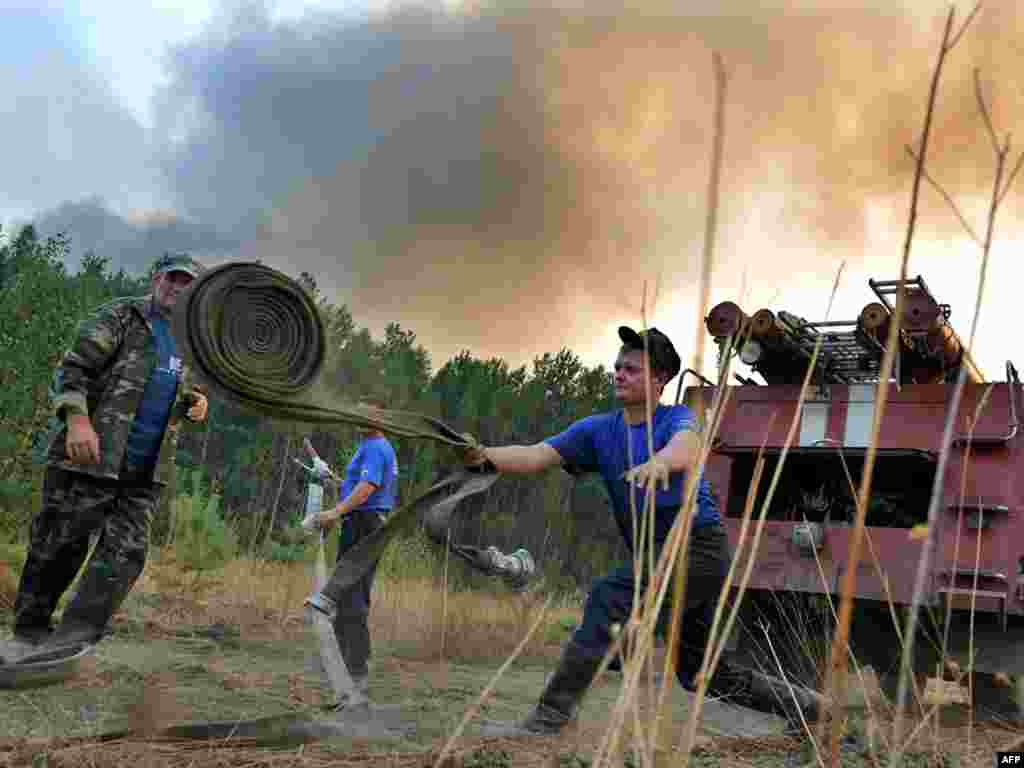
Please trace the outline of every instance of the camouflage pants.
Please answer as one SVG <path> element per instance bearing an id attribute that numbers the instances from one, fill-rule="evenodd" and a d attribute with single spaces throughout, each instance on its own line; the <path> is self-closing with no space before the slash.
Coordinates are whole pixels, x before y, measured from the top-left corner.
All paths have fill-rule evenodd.
<path id="1" fill-rule="evenodd" d="M 95 630 L 97 640 L 143 570 L 146 555 L 149 523 L 162 487 L 149 478 L 122 471 L 121 480 L 104 480 L 50 466 L 45 474 L 40 511 L 32 521 L 28 556 L 22 573 L 15 605 L 15 633 L 21 636 L 38 638 L 49 633 L 51 617 L 61 596 L 69 587 L 86 559 L 92 534 L 98 534 L 95 548 L 82 576 L 75 596 L 63 612 L 62 628 Z"/>

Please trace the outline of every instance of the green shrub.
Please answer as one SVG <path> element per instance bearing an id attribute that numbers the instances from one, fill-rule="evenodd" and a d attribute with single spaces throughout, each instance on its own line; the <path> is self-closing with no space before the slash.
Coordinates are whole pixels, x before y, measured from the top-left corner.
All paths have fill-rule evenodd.
<path id="1" fill-rule="evenodd" d="M 174 555 L 186 570 L 198 573 L 219 568 L 238 554 L 238 541 L 234 532 L 225 522 L 220 513 L 220 496 L 216 494 L 203 494 L 198 471 L 192 471 L 192 493 L 179 495 L 172 502 L 175 522 Z"/>
<path id="2" fill-rule="evenodd" d="M 308 546 L 306 542 L 283 542 L 271 539 L 265 559 L 276 562 L 298 562 L 311 560 L 315 558 L 315 550 L 313 546 Z"/>
<path id="3" fill-rule="evenodd" d="M 27 556 L 27 544 L 16 540 L 12 537 L 0 536 L 0 562 L 4 563 L 13 571 L 20 572 Z"/>
<path id="4" fill-rule="evenodd" d="M 27 523 L 31 517 L 36 498 L 36 490 L 32 483 L 24 478 L 18 478 L 0 477 L 0 536 L 7 538 L 23 537 L 27 532 L 28 527 Z"/>
<path id="5" fill-rule="evenodd" d="M 498 748 L 482 747 L 464 757 L 463 764 L 464 768 L 509 768 L 511 765 L 511 755 L 506 750 Z"/>
<path id="6" fill-rule="evenodd" d="M 439 549 L 428 540 L 422 529 L 417 528 L 411 535 L 398 537 L 392 540 L 385 550 L 377 569 L 378 577 L 397 580 L 409 578 L 418 579 L 428 579 L 440 576 L 443 572 L 443 561 L 438 555 Z"/>

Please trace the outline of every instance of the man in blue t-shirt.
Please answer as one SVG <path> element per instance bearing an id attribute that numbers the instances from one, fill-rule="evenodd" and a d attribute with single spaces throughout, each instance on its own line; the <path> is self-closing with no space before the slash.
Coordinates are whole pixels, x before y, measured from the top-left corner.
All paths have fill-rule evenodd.
<path id="1" fill-rule="evenodd" d="M 320 526 L 328 528 L 341 518 L 338 553 L 338 559 L 381 526 L 396 503 L 398 479 L 398 465 L 394 448 L 379 430 L 367 430 L 347 468 L 339 494 L 341 500 L 333 509 L 322 512 L 319 517 Z M 346 666 L 356 686 L 365 697 L 368 687 L 368 663 L 371 653 L 371 646 L 368 622 L 373 581 L 376 569 L 376 563 L 361 579 L 348 589 L 338 602 L 334 622 L 335 634 Z M 365 398 L 365 403 L 381 409 L 386 407 L 383 401 Z M 348 701 L 337 701 L 335 705 L 339 710 L 347 705 Z"/>
<path id="2" fill-rule="evenodd" d="M 649 543 L 635 540 L 646 512 L 646 493 L 654 490 L 653 542 L 657 559 L 683 502 L 688 473 L 698 467 L 701 447 L 699 425 L 686 405 L 664 406 L 658 402 L 667 383 L 679 373 L 682 361 L 668 337 L 653 327 L 640 333 L 624 326 L 618 330 L 622 345 L 614 366 L 614 389 L 623 409 L 584 418 L 557 435 L 530 446 L 483 447 L 467 452 L 467 465 L 490 465 L 501 473 L 534 473 L 559 465 L 573 474 L 598 472 L 604 481 L 618 526 L 629 550 L 647 552 Z M 571 718 L 612 642 L 612 627 L 629 621 L 636 586 L 632 563 L 596 581 L 586 602 L 582 621 L 567 644 L 557 667 L 533 711 L 522 722 L 485 725 L 488 735 L 514 735 L 558 732 Z M 707 642 L 710 619 L 723 587 L 731 560 L 726 533 L 722 525 L 718 503 L 706 479 L 700 477 L 687 560 L 688 571 L 679 648 L 675 649 L 678 681 L 686 688 L 693 691 Z M 793 714 L 785 703 L 793 701 L 783 681 L 733 667 L 724 661 L 720 663 L 709 688 L 715 695 L 730 695 L 742 703 L 760 709 Z M 800 707 L 811 720 L 816 716 L 818 700 L 811 692 L 796 688 Z M 647 418 L 652 424 L 653 456 L 648 449 Z M 647 586 L 645 573 L 641 591 Z"/>

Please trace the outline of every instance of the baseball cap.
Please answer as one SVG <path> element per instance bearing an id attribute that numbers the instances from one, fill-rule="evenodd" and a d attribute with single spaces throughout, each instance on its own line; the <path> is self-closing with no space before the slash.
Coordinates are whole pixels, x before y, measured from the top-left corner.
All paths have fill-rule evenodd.
<path id="1" fill-rule="evenodd" d="M 651 368 L 667 373 L 670 379 L 679 373 L 681 366 L 681 359 L 669 338 L 663 333 L 654 327 L 638 332 L 626 326 L 620 326 L 618 330 L 619 336 L 625 347 L 629 349 L 642 351 L 646 348 L 649 354 Z"/>
<path id="2" fill-rule="evenodd" d="M 174 254 L 168 253 L 158 259 L 154 265 L 153 272 L 154 277 L 160 274 L 178 271 L 188 274 L 194 278 L 198 277 L 206 270 L 203 266 L 187 254 L 183 253 Z"/>

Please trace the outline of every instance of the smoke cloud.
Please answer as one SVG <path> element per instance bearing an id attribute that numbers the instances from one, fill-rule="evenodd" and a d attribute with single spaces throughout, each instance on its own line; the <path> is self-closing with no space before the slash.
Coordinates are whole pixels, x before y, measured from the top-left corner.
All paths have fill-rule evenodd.
<path id="1" fill-rule="evenodd" d="M 711 138 L 712 50 L 720 52 L 730 73 L 717 274 L 736 275 L 745 269 L 754 283 L 807 280 L 822 297 L 839 259 L 895 277 L 913 169 L 904 147 L 918 141 L 946 8 L 922 2 L 864 4 L 722 0 L 709 10 L 706 3 L 649 4 L 642 12 L 608 3 L 451 11 L 408 9 L 356 18 L 323 12 L 278 22 L 258 3 L 237 8 L 169 56 L 169 84 L 157 94 L 157 158 L 176 211 L 220 243 L 240 243 L 235 256 L 256 257 L 292 272 L 311 271 L 331 298 L 348 303 L 363 323 L 397 320 L 418 333 L 438 362 L 462 348 L 517 360 L 604 334 L 615 319 L 635 319 L 644 282 L 659 282 L 661 296 L 692 295 L 700 263 Z M 1024 13 L 1009 0 L 987 5 L 946 62 L 929 153 L 929 169 L 976 217 L 990 193 L 994 155 L 976 104 L 972 70 L 976 66 L 998 130 L 1010 130 L 1022 116 L 1020 45 Z M 925 189 L 919 235 L 932 240 L 960 236 L 959 226 L 937 195 Z M 886 253 L 876 252 L 879 226 L 890 226 Z M 1007 199 L 1007 221 L 1019 196 Z"/>
<path id="2" fill-rule="evenodd" d="M 71 237 L 71 267 L 76 267 L 82 254 L 89 251 L 111 258 L 113 266 L 135 274 L 146 273 L 155 260 L 164 253 L 185 251 L 208 263 L 228 258 L 242 245 L 239 241 L 204 226 L 199 222 L 186 219 L 171 211 L 150 210 L 133 215 L 123 216 L 112 211 L 102 198 L 93 197 L 72 203 L 64 203 L 36 218 L 33 223 L 41 237 L 63 233 Z"/>
<path id="3" fill-rule="evenodd" d="M 309 269 L 364 316 L 402 321 L 450 351 L 462 346 L 515 357 L 591 333 L 613 316 L 636 312 L 644 279 L 659 277 L 664 288 L 694 282 L 705 210 L 712 99 L 711 50 L 721 51 L 730 74 L 721 244 L 723 269 L 792 252 L 786 271 L 818 270 L 808 249 L 865 260 L 869 204 L 904 206 L 913 168 L 904 147 L 918 138 L 944 17 L 912 7 L 790 4 L 752 10 L 749 3 L 729 0 L 710 12 L 636 12 L 587 4 L 587 11 L 521 6 L 515 11 L 448 12 L 411 10 L 355 21 L 320 14 L 276 25 L 256 6 L 173 53 L 173 84 L 162 96 L 167 171 L 178 207 L 201 220 L 214 220 L 250 243 L 248 251 L 269 261 Z M 981 67 L 997 125 L 1012 126 L 1019 110 L 1015 51 L 1022 17 L 1011 2 L 984 11 L 950 57 L 942 85 L 930 156 L 931 173 L 959 195 L 985 197 L 992 172 L 992 153 L 976 109 L 970 67 Z M 922 233 L 953 233 L 955 223 L 934 196 L 925 206 Z M 754 213 L 763 229 L 762 254 L 737 248 Z"/>

